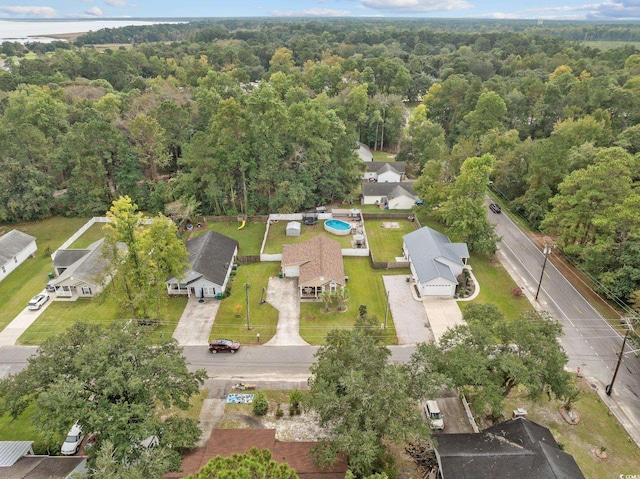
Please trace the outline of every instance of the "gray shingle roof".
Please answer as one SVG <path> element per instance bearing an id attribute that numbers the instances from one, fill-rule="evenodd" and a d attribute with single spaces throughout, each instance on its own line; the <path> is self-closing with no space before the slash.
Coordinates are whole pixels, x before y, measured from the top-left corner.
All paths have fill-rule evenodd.
<path id="1" fill-rule="evenodd" d="M 88 253 L 84 254 L 76 261 L 67 267 L 63 273 L 52 281 L 53 286 L 65 285 L 70 286 L 78 285 L 84 283 L 97 286 L 100 282 L 101 277 L 105 272 L 107 265 L 107 260 L 102 253 L 102 247 L 104 243 L 104 237 L 90 245 L 87 249 Z M 56 256 L 56 260 L 60 253 L 66 250 L 59 250 Z M 82 250 L 67 250 L 65 251 L 84 251 Z"/>
<path id="2" fill-rule="evenodd" d="M 412 187 L 413 182 L 362 182 L 362 192 L 363 196 L 385 196 L 390 199 L 404 195 L 418 199 L 418 194 Z"/>
<path id="3" fill-rule="evenodd" d="M 469 434 L 437 434 L 437 450 L 444 479 L 464 479 L 468 478 L 487 479 L 585 479 L 573 457 L 561 450 L 548 429 L 524 418 L 516 418 L 491 427 L 479 433 Z"/>
<path id="4" fill-rule="evenodd" d="M 31 242 L 35 241 L 35 237 L 14 229 L 0 237 L 0 264 L 5 264 L 26 248 Z"/>
<path id="5" fill-rule="evenodd" d="M 90 253 L 90 249 L 68 249 L 66 250 L 58 250 L 55 255 L 53 262 L 53 268 L 62 267 L 67 268 L 83 257 Z"/>
<path id="6" fill-rule="evenodd" d="M 442 260 L 447 260 L 464 267 L 463 258 L 469 258 L 469 253 L 465 243 L 451 243 L 447 236 L 429 227 L 424 227 L 413 232 L 403 236 L 411 262 L 414 267 L 420 283 L 428 282 L 439 277 L 443 277 L 457 284 L 456 278 L 449 265 Z"/>
<path id="7" fill-rule="evenodd" d="M 188 283 L 202 276 L 206 279 L 214 283 L 221 285 L 223 284 L 232 261 L 238 244 L 237 241 L 214 231 L 207 231 L 207 232 L 187 242 L 186 246 L 189 253 L 189 263 L 191 266 L 189 270 L 185 271 L 187 278 L 180 282 Z"/>
<path id="8" fill-rule="evenodd" d="M 394 162 L 371 162 L 366 165 L 366 172 L 375 172 L 379 174 L 384 172 L 391 171 L 401 174 L 405 174 L 405 166 L 403 161 L 398 161 Z"/>

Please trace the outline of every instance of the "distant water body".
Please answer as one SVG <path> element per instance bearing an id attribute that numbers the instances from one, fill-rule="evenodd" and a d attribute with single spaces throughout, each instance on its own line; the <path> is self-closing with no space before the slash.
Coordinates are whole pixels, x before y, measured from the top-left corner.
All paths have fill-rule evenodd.
<path id="1" fill-rule="evenodd" d="M 32 20 L 0 20 L 0 43 L 7 41 L 11 41 L 23 43 L 30 42 L 37 42 L 48 43 L 57 39 L 46 36 L 52 34 L 87 33 L 85 32 L 96 31 L 105 28 L 115 28 L 127 26 L 132 26 L 149 25 L 163 23 L 179 23 L 174 21 L 150 21 L 121 19 L 119 20 L 86 20 L 60 21 L 50 20 L 42 21 Z"/>

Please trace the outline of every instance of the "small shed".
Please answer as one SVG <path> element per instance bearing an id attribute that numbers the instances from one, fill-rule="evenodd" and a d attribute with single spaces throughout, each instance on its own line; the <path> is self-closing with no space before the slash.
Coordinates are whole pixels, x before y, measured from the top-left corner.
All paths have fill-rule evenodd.
<path id="1" fill-rule="evenodd" d="M 296 221 L 292 221 L 287 224 L 286 231 L 286 236 L 300 236 L 301 228 L 301 223 Z"/>

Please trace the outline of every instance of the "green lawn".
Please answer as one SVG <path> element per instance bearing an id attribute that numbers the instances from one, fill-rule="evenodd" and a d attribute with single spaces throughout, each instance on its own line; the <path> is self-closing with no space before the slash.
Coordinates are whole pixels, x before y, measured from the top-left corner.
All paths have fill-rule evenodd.
<path id="1" fill-rule="evenodd" d="M 324 235 L 339 242 L 342 248 L 352 248 L 352 235 L 341 236 L 335 235 L 324 230 L 324 221 L 320 221 L 315 225 L 301 225 L 301 232 L 300 236 L 286 236 L 286 226 L 289 221 L 280 221 L 270 225 L 269 233 L 265 247 L 264 253 L 271 254 L 277 254 L 282 253 L 282 244 L 298 244 L 306 241 L 318 235 Z"/>
<path id="2" fill-rule="evenodd" d="M 280 262 L 264 262 L 242 265 L 238 268 L 237 273 L 230 284 L 231 295 L 221 302 L 210 338 L 225 337 L 236 340 L 242 343 L 256 343 L 256 334 L 260 333 L 261 344 L 267 341 L 275 334 L 278 318 L 278 311 L 268 303 L 260 304 L 263 294 L 263 287 L 266 295 L 269 277 L 277 277 L 280 267 Z M 251 330 L 247 330 L 246 292 L 245 283 L 249 283 L 249 313 L 251 324 Z"/>
<path id="3" fill-rule="evenodd" d="M 637 474 L 640 469 L 640 452 L 613 415 L 599 397 L 583 379 L 580 383 L 582 392 L 573 408 L 581 416 L 577 425 L 569 425 L 561 417 L 558 410 L 562 403 L 556 400 L 549 401 L 545 398 L 535 403 L 528 400 L 516 391 L 507 398 L 505 411 L 508 413 L 519 406 L 527 410 L 529 419 L 549 428 L 557 442 L 562 444 L 566 452 L 572 455 L 587 479 L 617 478 L 627 474 Z M 606 447 L 607 459 L 600 459 L 592 452 L 602 446 Z"/>
<path id="4" fill-rule="evenodd" d="M 378 162 L 391 162 L 396 161 L 396 155 L 394 154 L 383 151 L 377 151 L 371 150 L 371 151 L 373 155 L 373 161 Z"/>
<path id="5" fill-rule="evenodd" d="M 206 228 L 215 231 L 238 241 L 239 246 L 239 250 L 238 254 L 242 256 L 259 255 L 267 224 L 259 222 L 249 222 L 245 224 L 245 227 L 240 230 L 237 228 L 242 224 L 236 221 L 229 221 L 227 222 L 211 222 L 207 224 Z M 201 234 L 197 230 L 196 234 Z"/>
<path id="6" fill-rule="evenodd" d="M 416 230 L 416 224 L 407 220 L 385 219 L 381 220 L 365 220 L 365 227 L 367 235 L 369 247 L 370 247 L 375 261 L 395 261 L 395 258 L 402 255 L 403 236 Z M 384 223 L 397 222 L 400 228 L 384 228 Z"/>
<path id="7" fill-rule="evenodd" d="M 12 321 L 18 313 L 24 309 L 29 299 L 42 290 L 48 280 L 47 274 L 52 272 L 52 262 L 49 255 L 59 247 L 86 222 L 87 218 L 71 218 L 55 217 L 40 221 L 10 225 L 1 225 L 0 230 L 5 231 L 17 229 L 35 237 L 38 248 L 35 258 L 28 259 L 0 283 L 0 330 L 4 329 L 8 323 Z"/>
<path id="8" fill-rule="evenodd" d="M 69 249 L 82 249 L 86 248 L 95 242 L 101 239 L 105 236 L 103 229 L 105 223 L 95 223 L 86 231 L 75 241 L 70 245 Z"/>
<path id="9" fill-rule="evenodd" d="M 33 447 L 35 454 L 46 454 L 50 453 L 55 455 L 57 451 L 48 451 L 45 442 L 41 437 L 33 420 L 33 416 L 36 408 L 35 403 L 31 403 L 26 409 L 15 421 L 8 413 L 0 417 L 0 441 L 34 441 Z M 64 431 L 59 434 L 64 434 L 68 431 Z M 60 436 L 60 441 L 64 438 Z"/>
<path id="10" fill-rule="evenodd" d="M 473 301 L 467 302 L 462 301 L 458 303 L 463 313 L 467 305 L 472 303 L 479 304 L 484 304 L 491 303 L 498 307 L 500 311 L 504 314 L 506 319 L 515 319 L 521 312 L 534 309 L 525 295 L 518 297 L 513 296 L 513 290 L 517 285 L 497 259 L 490 261 L 486 256 L 472 255 L 468 262 L 472 268 L 473 273 L 480 285 L 480 294 Z"/>
<path id="11" fill-rule="evenodd" d="M 17 344 L 26 345 L 39 345 L 48 337 L 67 329 L 77 321 L 85 321 L 107 327 L 118 321 L 124 322 L 119 315 L 115 297 L 106 294 L 96 298 L 80 298 L 75 301 L 54 301 L 19 339 Z M 170 298 L 162 315 L 163 324 L 155 328 L 151 327 L 143 327 L 142 330 L 152 335 L 152 340 L 156 343 L 171 337 L 187 302 L 187 298 Z M 108 293 L 108 288 L 104 293 Z"/>
<path id="12" fill-rule="evenodd" d="M 378 325 L 384 323 L 386 302 L 385 292 L 382 275 L 407 274 L 409 270 L 372 270 L 368 258 L 345 257 L 344 261 L 345 273 L 349 278 L 347 285 L 349 298 L 345 305 L 348 310 L 338 313 L 336 304 L 331 305 L 329 312 L 325 312 L 324 302 L 301 302 L 300 334 L 308 343 L 317 345 L 323 344 L 327 333 L 335 328 L 348 328 L 352 327 L 358 315 L 359 305 L 367 305 L 368 316 L 376 316 Z M 389 311 L 387 332 L 383 332 L 384 336 L 383 344 L 396 344 L 397 340 L 390 310 Z"/>

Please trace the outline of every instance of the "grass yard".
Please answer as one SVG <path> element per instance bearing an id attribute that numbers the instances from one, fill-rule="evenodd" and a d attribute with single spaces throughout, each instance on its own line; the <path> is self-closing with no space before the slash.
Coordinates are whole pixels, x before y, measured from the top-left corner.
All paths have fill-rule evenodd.
<path id="1" fill-rule="evenodd" d="M 105 234 L 102 228 L 106 225 L 103 223 L 95 223 L 77 239 L 70 245 L 69 249 L 84 249 L 86 248 L 95 242 L 105 237 Z"/>
<path id="2" fill-rule="evenodd" d="M 104 294 L 96 298 L 80 298 L 75 301 L 54 301 L 27 330 L 18 340 L 17 345 L 39 345 L 48 337 L 64 331 L 77 321 L 85 321 L 107 327 L 119 321 L 124 322 L 119 314 L 115 297 Z M 187 298 L 170 298 L 162 315 L 163 324 L 157 327 L 141 327 L 141 330 L 150 333 L 154 343 L 158 343 L 165 339 L 170 339 L 187 302 Z"/>
<path id="3" fill-rule="evenodd" d="M 473 269 L 473 273 L 480 285 L 480 294 L 473 301 L 467 302 L 462 301 L 458 302 L 463 314 L 466 306 L 472 303 L 477 304 L 494 304 L 504 314 L 506 319 L 515 319 L 521 312 L 534 309 L 524 294 L 518 297 L 513 296 L 513 290 L 517 285 L 497 259 L 489 260 L 486 256 L 472 255 L 468 262 Z"/>
<path id="4" fill-rule="evenodd" d="M 51 454 L 55 455 L 57 451 L 47 450 L 47 443 L 40 435 L 33 419 L 36 407 L 35 403 L 31 403 L 26 409 L 15 421 L 8 413 L 0 417 L 0 441 L 34 441 L 33 447 L 35 454 Z M 59 433 L 66 434 L 67 430 Z M 64 439 L 61 435 L 60 440 Z"/>
<path id="5" fill-rule="evenodd" d="M 13 229 L 17 229 L 35 237 L 38 248 L 34 258 L 29 258 L 0 283 L 0 330 L 4 329 L 25 307 L 31 297 L 43 290 L 48 280 L 47 274 L 52 272 L 52 263 L 50 255 L 55 250 L 88 220 L 84 218 L 74 218 L 55 217 L 44 220 L 33 222 L 0 226 L 0 230 L 7 232 Z"/>
<path id="6" fill-rule="evenodd" d="M 372 252 L 374 260 L 385 262 L 395 261 L 395 258 L 402 255 L 403 236 L 416 230 L 416 224 L 407 220 L 385 219 L 381 220 L 365 220 L 365 227 L 369 246 Z M 397 221 L 399 228 L 384 228 L 384 224 Z"/>
<path id="7" fill-rule="evenodd" d="M 268 341 L 275 333 L 278 319 L 278 311 L 268 303 L 260 304 L 264 290 L 268 287 L 268 278 L 277 276 L 281 266 L 279 262 L 264 262 L 243 265 L 239 267 L 230 286 L 231 294 L 221 302 L 211 334 L 210 339 L 225 337 L 238 341 L 243 344 L 253 344 L 257 342 L 255 334 L 260 333 L 260 343 Z M 244 285 L 249 282 L 249 307 L 251 326 L 251 331 L 247 330 L 246 291 Z"/>
<path id="8" fill-rule="evenodd" d="M 390 270 L 375 270 L 371 269 L 368 258 L 345 257 L 344 261 L 345 273 L 349 278 L 347 289 L 349 293 L 349 299 L 344 303 L 348 310 L 338 313 L 336 304 L 331 305 L 328 314 L 325 310 L 324 302 L 302 302 L 300 306 L 301 317 L 300 322 L 300 335 L 309 343 L 315 345 L 324 344 L 326 334 L 334 328 L 351 328 L 355 323 L 360 305 L 366 304 L 369 316 L 376 316 L 379 324 L 384 323 L 386 302 L 386 298 L 382 275 L 407 274 L 408 269 Z M 381 330 L 383 337 L 383 344 L 392 345 L 397 343 L 395 330 L 390 312 L 389 312 L 387 332 Z"/>
<path id="9" fill-rule="evenodd" d="M 382 151 L 378 151 L 370 150 L 373 155 L 373 161 L 376 162 L 391 162 L 396 161 L 396 155 L 388 152 Z"/>
<path id="10" fill-rule="evenodd" d="M 339 242 L 342 248 L 352 248 L 352 235 L 341 236 L 335 235 L 324 230 L 324 222 L 320 221 L 315 225 L 301 225 L 301 232 L 300 236 L 286 236 L 286 226 L 289 221 L 280 221 L 270 225 L 269 232 L 264 253 L 271 254 L 277 254 L 282 253 L 282 244 L 297 244 L 302 243 L 318 235 L 324 235 Z"/>
<path id="11" fill-rule="evenodd" d="M 240 230 L 237 228 L 242 224 L 234 220 L 225 222 L 210 222 L 206 225 L 206 229 L 213 230 L 238 241 L 239 246 L 239 250 L 238 254 L 242 256 L 259 255 L 267 224 L 259 222 L 250 222 L 246 223 L 245 227 Z M 195 236 L 202 233 L 197 230 Z"/>
<path id="12" fill-rule="evenodd" d="M 545 399 L 535 403 L 527 400 L 518 391 L 507 398 L 505 411 L 510 411 L 521 406 L 529 412 L 528 419 L 549 428 L 557 442 L 563 445 L 566 452 L 573 456 L 587 479 L 615 478 L 638 473 L 640 469 L 640 451 L 599 397 L 590 387 L 584 379 L 579 379 L 578 383 L 582 392 L 573 408 L 580 415 L 580 423 L 571 426 L 563 420 L 557 409 L 563 404 L 556 400 L 549 401 Z M 607 458 L 603 460 L 597 457 L 593 451 L 601 447 L 606 447 Z"/>

